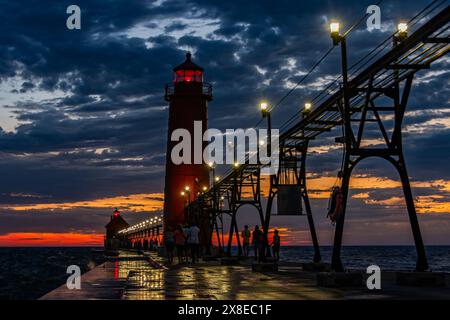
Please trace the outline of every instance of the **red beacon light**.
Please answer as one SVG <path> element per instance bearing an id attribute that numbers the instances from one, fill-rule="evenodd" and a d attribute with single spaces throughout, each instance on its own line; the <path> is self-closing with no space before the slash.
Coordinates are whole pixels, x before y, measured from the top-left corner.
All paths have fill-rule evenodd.
<path id="1" fill-rule="evenodd" d="M 186 61 L 181 64 L 173 69 L 174 73 L 174 83 L 185 82 L 192 82 L 203 83 L 203 68 L 199 66 L 192 62 L 191 57 L 191 53 L 187 51 L 186 56 Z"/>
<path id="2" fill-rule="evenodd" d="M 120 213 L 117 208 L 116 208 L 113 213 L 114 218 L 115 217 L 117 217 L 121 214 Z"/>
<path id="3" fill-rule="evenodd" d="M 204 69 L 191 61 L 191 53 L 187 51 L 185 61 L 173 69 L 173 82 L 165 85 L 165 100 L 170 102 L 174 99 L 182 98 L 187 96 L 200 95 L 210 101 L 212 100 L 212 87 L 210 83 L 205 83 L 203 77 Z"/>

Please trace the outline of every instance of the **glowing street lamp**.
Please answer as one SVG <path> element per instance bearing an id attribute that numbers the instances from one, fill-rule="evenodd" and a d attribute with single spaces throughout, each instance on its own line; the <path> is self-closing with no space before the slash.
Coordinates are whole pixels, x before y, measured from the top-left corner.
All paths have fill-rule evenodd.
<path id="1" fill-rule="evenodd" d="M 214 180 L 216 181 L 214 182 L 219 182 L 220 178 L 219 176 L 216 176 Z"/>
<path id="2" fill-rule="evenodd" d="M 303 114 L 306 115 L 310 113 L 311 112 L 312 104 L 310 102 L 306 102 L 304 105 Z"/>
<path id="3" fill-rule="evenodd" d="M 268 111 L 268 106 L 267 102 L 261 102 L 260 105 L 260 109 L 262 113 L 262 116 L 265 118 L 269 112 Z"/>
<path id="4" fill-rule="evenodd" d="M 401 33 L 406 33 L 408 28 L 408 27 L 407 23 L 399 23 L 398 26 L 398 32 Z"/>
<path id="5" fill-rule="evenodd" d="M 333 44 L 336 45 L 342 40 L 342 36 L 340 34 L 340 26 L 339 22 L 331 22 L 330 25 L 330 31 L 331 37 L 333 41 Z"/>
<path id="6" fill-rule="evenodd" d="M 397 34 L 395 36 L 398 40 L 402 41 L 403 40 L 407 37 L 407 33 L 408 27 L 407 23 L 399 23 L 397 27 Z"/>

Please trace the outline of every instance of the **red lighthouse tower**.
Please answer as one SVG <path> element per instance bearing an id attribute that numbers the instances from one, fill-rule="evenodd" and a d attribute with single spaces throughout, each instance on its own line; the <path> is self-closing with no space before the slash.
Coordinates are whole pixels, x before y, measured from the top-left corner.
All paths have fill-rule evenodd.
<path id="1" fill-rule="evenodd" d="M 174 164 L 171 158 L 172 149 L 179 142 L 175 141 L 171 141 L 172 132 L 177 129 L 186 129 L 194 140 L 194 122 L 201 121 L 201 135 L 207 130 L 207 111 L 208 101 L 212 101 L 212 89 L 211 85 L 203 82 L 203 68 L 192 62 L 189 51 L 186 55 L 186 60 L 180 65 L 174 68 L 174 78 L 171 84 L 166 85 L 165 99 L 170 103 L 169 110 L 168 137 L 166 159 L 165 191 L 164 208 L 164 220 L 166 228 L 169 226 L 174 227 L 185 222 L 185 208 L 190 201 L 194 200 L 204 187 L 208 187 L 209 183 L 209 169 L 206 163 L 194 164 L 194 141 L 191 141 L 191 164 Z"/>

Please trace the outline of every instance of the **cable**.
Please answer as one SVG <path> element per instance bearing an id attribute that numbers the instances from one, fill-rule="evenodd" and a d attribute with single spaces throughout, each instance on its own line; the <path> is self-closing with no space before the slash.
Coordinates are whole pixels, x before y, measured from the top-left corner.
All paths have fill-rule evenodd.
<path id="1" fill-rule="evenodd" d="M 346 37 L 353 29 L 357 27 L 366 19 L 369 14 L 369 13 L 365 12 L 367 13 L 357 21 L 345 32 L 343 36 Z M 375 5 L 379 6 L 383 1 L 384 0 L 379 0 Z"/>
<path id="2" fill-rule="evenodd" d="M 389 44 L 389 40 L 395 35 L 395 33 L 387 38 L 354 64 L 350 66 L 349 71 L 360 65 L 350 76 L 350 77 L 357 73 L 362 67 L 372 60 L 379 54 L 384 51 Z M 294 87 L 289 90 L 274 106 L 269 109 L 269 113 L 282 104 L 285 100 L 301 83 L 307 79 L 310 75 L 326 58 L 334 48 L 334 45 L 323 55 L 297 83 Z M 434 0 L 407 22 L 412 27 L 420 21 L 419 17 L 423 15 L 425 16 L 430 13 L 443 4 L 447 0 Z M 313 100 L 316 101 L 322 101 L 327 95 L 328 90 L 335 84 L 337 83 L 342 76 L 339 76 L 329 83 L 327 87 L 315 96 Z M 363 17 L 357 20 L 343 35 L 346 36 L 354 29 L 362 23 L 368 14 L 366 13 Z M 285 128 L 299 117 L 299 113 L 297 111 L 296 114 L 289 118 L 280 128 L 281 129 Z M 379 82 L 386 82 L 391 81 L 389 76 L 380 80 Z M 359 104 L 361 100 L 360 97 L 355 97 L 354 101 Z M 328 118 L 335 119 L 340 115 L 339 114 L 335 115 L 332 115 Z M 233 168 L 227 172 L 225 176 L 230 175 L 234 170 Z M 256 127 L 261 123 L 263 119 L 260 119 L 254 127 Z M 384 0 L 379 0 L 377 4 L 378 6 Z M 437 3 L 437 5 L 432 8 L 432 6 Z M 382 75 L 386 72 L 385 70 Z M 425 13 L 428 9 L 429 11 Z"/>
<path id="3" fill-rule="evenodd" d="M 332 52 L 335 47 L 336 46 L 333 46 L 319 59 L 307 73 L 307 74 L 302 77 L 293 88 L 290 89 L 273 107 L 269 109 L 269 112 L 273 111 L 276 108 L 299 86 L 302 82 L 308 78 L 308 77 L 327 56 Z M 368 12 L 361 17 L 361 18 L 354 22 L 348 30 L 344 33 L 344 37 L 348 35 L 352 30 L 360 25 L 363 20 L 368 16 Z M 381 4 L 384 0 L 379 0 L 376 5 L 377 5 Z"/>
<path id="4" fill-rule="evenodd" d="M 298 81 L 296 85 L 287 92 L 274 106 L 269 109 L 269 112 L 271 112 L 277 107 L 298 87 L 302 82 L 308 78 L 308 77 L 322 62 L 333 50 L 336 47 L 334 46 L 330 48 L 329 48 L 327 52 L 318 60 L 302 78 Z"/>
<path id="5" fill-rule="evenodd" d="M 348 72 L 357 66 L 357 65 L 362 64 L 353 73 L 349 75 L 349 78 L 353 76 L 365 66 L 368 63 L 375 58 L 375 56 L 383 51 L 390 43 L 390 41 L 396 32 L 392 34 L 363 57 L 356 62 L 348 68 Z M 408 25 L 414 26 L 416 24 L 420 21 L 419 17 L 432 6 L 440 0 L 434 0 L 409 20 Z M 330 82 L 328 86 L 314 97 L 313 102 L 317 102 L 316 100 L 322 95 L 326 94 L 327 90 L 338 81 L 343 75 L 339 75 L 337 78 Z M 355 28 L 364 21 L 368 14 L 366 13 L 363 17 L 356 21 L 343 35 L 346 36 Z M 295 118 L 299 116 L 297 112 L 281 125 L 280 129 L 284 128 L 291 123 L 292 123 Z M 433 11 L 443 3 L 448 0 L 441 0 L 435 7 L 428 11 L 425 15 L 430 13 Z M 290 90 L 282 100 L 284 100 L 298 85 Z M 371 58 L 364 62 L 368 57 L 377 51 L 379 51 Z M 378 6 L 384 0 L 380 0 L 377 4 Z M 381 47 L 383 47 L 379 50 L 377 50 Z"/>

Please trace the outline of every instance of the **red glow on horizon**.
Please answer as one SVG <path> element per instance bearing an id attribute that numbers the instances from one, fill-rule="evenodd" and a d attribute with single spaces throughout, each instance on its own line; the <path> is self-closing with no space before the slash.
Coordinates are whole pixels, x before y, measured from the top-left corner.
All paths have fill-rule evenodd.
<path id="1" fill-rule="evenodd" d="M 93 234 L 71 233 L 32 233 L 20 232 L 18 233 L 9 233 L 4 235 L 0 235 L 0 246 L 5 247 L 34 247 L 55 246 L 59 247 L 68 246 L 66 247 L 75 246 L 103 246 L 104 234 Z"/>

